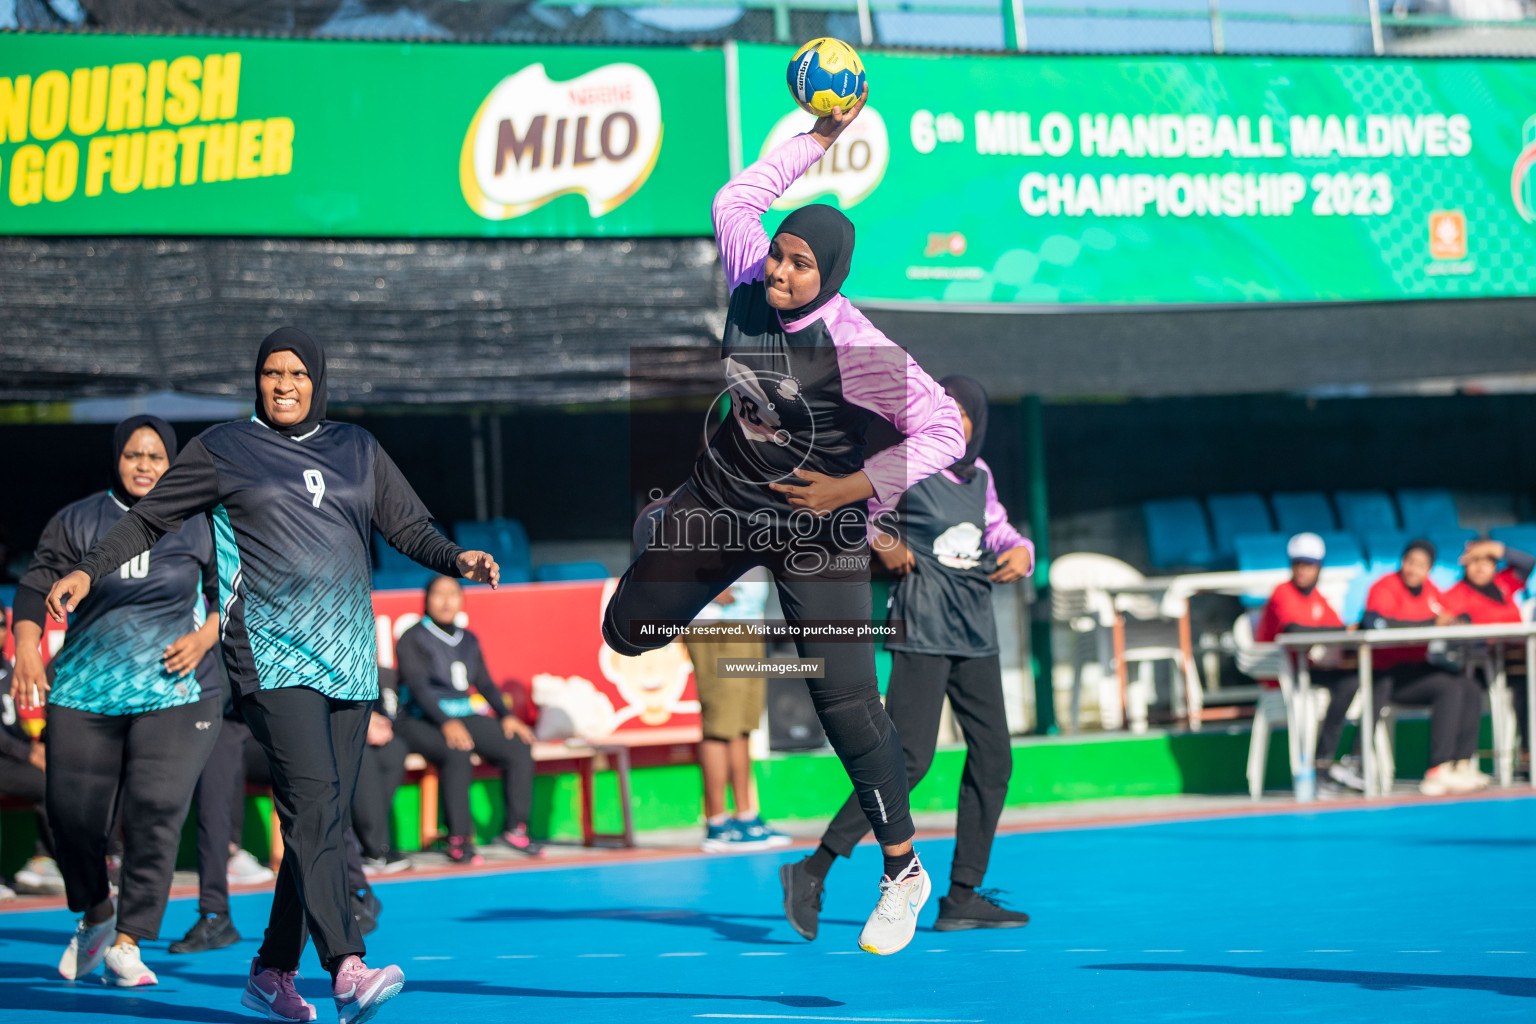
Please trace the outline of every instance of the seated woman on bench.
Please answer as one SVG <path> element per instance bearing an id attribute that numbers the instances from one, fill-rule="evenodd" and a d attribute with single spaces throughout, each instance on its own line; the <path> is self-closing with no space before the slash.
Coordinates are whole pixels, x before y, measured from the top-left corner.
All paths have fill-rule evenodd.
<path id="1" fill-rule="evenodd" d="M 453 863 L 483 863 L 475 847 L 468 793 L 473 774 L 472 754 L 501 771 L 506 817 L 497 841 L 516 853 L 540 857 L 543 849 L 528 837 L 527 825 L 531 807 L 534 768 L 531 730 L 509 709 L 491 678 L 475 635 L 455 624 L 463 605 L 463 591 L 457 579 L 439 576 L 426 586 L 425 618 L 402 634 L 396 646 L 401 708 L 393 729 L 412 751 L 420 754 L 439 769 L 448 830 L 447 853 Z"/>
<path id="2" fill-rule="evenodd" d="M 1448 610 L 1459 619 L 1474 624 L 1520 623 L 1524 618 L 1515 597 L 1526 588 L 1528 579 L 1536 563 L 1536 557 L 1495 540 L 1473 540 L 1459 558 L 1464 570 L 1463 578 L 1445 592 L 1444 602 Z M 1526 686 L 1511 687 L 1520 733 L 1529 750 L 1529 715 Z M 1521 659 L 1521 663 L 1509 667 L 1510 673 L 1524 676 L 1526 671 L 1521 648 L 1514 648 L 1510 653 Z M 1501 561 L 1505 563 L 1505 569 L 1498 568 Z"/>

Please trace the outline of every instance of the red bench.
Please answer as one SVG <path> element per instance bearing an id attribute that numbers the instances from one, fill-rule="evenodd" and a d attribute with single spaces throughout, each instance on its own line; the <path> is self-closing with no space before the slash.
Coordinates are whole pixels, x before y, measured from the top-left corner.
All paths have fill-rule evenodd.
<path id="1" fill-rule="evenodd" d="M 695 760 L 702 733 L 697 726 L 666 729 L 652 729 L 614 734 L 595 741 L 537 742 L 532 746 L 536 770 L 541 774 L 575 771 L 579 775 L 581 807 L 580 818 L 583 845 L 590 847 L 606 842 L 628 847 L 635 845 L 630 784 L 631 752 L 641 749 L 662 752 L 664 760 L 674 762 Z M 420 755 L 412 753 L 405 765 L 420 787 L 420 845 L 424 849 L 437 839 L 440 781 L 437 769 Z M 622 828 L 620 833 L 597 833 L 594 823 L 594 778 L 597 771 L 614 770 L 618 782 Z M 477 777 L 493 777 L 494 769 L 480 764 L 478 757 L 472 755 Z"/>

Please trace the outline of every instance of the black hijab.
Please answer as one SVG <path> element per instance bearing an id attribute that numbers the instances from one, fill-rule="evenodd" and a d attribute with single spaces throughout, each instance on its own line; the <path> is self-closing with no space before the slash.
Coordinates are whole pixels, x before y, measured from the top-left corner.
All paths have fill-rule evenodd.
<path id="1" fill-rule="evenodd" d="M 800 319 L 816 311 L 839 291 L 849 274 L 855 238 L 854 225 L 841 211 L 824 204 L 811 204 L 792 211 L 781 223 L 776 234 L 789 234 L 801 239 L 808 245 L 814 255 L 821 279 L 819 292 L 811 302 L 797 309 L 780 311 L 782 320 L 787 323 Z"/>
<path id="2" fill-rule="evenodd" d="M 950 471 L 967 482 L 973 479 L 977 472 L 975 462 L 979 455 L 984 441 L 987 423 L 988 398 L 985 389 L 978 381 L 964 375 L 950 375 L 940 380 L 939 384 L 960 406 L 972 422 L 972 433 L 962 457 L 949 467 Z"/>
<path id="3" fill-rule="evenodd" d="M 120 475 L 119 469 L 121 456 L 133 434 L 139 429 L 147 426 L 156 431 L 165 446 L 168 464 L 175 462 L 178 449 L 177 437 L 171 424 L 161 418 L 150 415 L 137 415 L 124 420 L 115 427 L 112 435 L 111 482 L 110 489 L 119 502 L 131 507 L 138 499 L 129 493 Z"/>
<path id="4" fill-rule="evenodd" d="M 292 327 L 283 327 L 269 334 L 262 342 L 258 350 L 255 366 L 256 397 L 255 414 L 261 422 L 281 434 L 291 437 L 307 434 L 325 419 L 327 403 L 326 365 L 323 347 L 303 331 Z M 261 396 L 261 380 L 263 367 L 271 353 L 280 351 L 292 351 L 304 365 L 312 381 L 312 397 L 307 415 L 301 422 L 287 427 L 275 424 L 267 416 Z"/>

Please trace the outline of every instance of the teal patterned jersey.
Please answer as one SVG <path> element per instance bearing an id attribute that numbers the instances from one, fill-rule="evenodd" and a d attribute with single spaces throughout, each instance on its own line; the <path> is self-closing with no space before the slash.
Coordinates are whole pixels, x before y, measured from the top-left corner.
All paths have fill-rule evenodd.
<path id="1" fill-rule="evenodd" d="M 63 643 L 52 663 L 54 678 L 48 701 L 53 705 L 107 715 L 133 714 L 182 705 L 216 694 L 221 684 L 214 661 L 207 657 L 192 676 L 182 678 L 165 670 L 162 659 L 166 646 L 203 623 L 206 597 L 216 597 L 213 546 L 208 521 L 200 519 L 178 533 L 164 536 L 149 550 L 123 562 L 93 581 L 92 590 L 70 616 Z M 103 491 L 65 507 L 48 522 L 21 588 L 45 595 L 54 582 L 69 571 L 94 544 L 128 514 L 128 507 L 110 491 Z"/>
<path id="2" fill-rule="evenodd" d="M 134 507 L 123 533 L 115 533 L 82 566 L 93 575 L 115 556 L 204 512 L 211 521 L 217 561 L 222 649 L 231 681 L 242 692 L 304 685 L 341 700 L 375 700 L 379 693 L 368 545 L 374 525 L 394 545 L 436 571 L 456 574 L 457 547 L 432 528 L 429 513 L 369 432 L 352 424 L 324 421 L 309 432 L 292 438 L 254 420 L 217 424 L 189 443 L 153 492 Z"/>

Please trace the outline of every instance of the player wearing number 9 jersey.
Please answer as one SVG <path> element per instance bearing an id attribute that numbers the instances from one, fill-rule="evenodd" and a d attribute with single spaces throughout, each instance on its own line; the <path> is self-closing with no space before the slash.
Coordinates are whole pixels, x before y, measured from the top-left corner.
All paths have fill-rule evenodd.
<path id="1" fill-rule="evenodd" d="M 49 595 L 50 612 L 62 616 L 101 576 L 201 513 L 212 521 L 218 567 L 223 654 L 246 722 L 269 759 L 285 850 L 264 942 L 253 964 L 241 1002 L 275 1020 L 313 1020 L 315 1009 L 298 995 L 292 984 L 310 927 L 343 1024 L 370 1016 L 404 984 L 399 968 L 368 969 L 361 960 L 365 948 L 351 906 L 342 845 L 371 710 L 378 689 L 368 550 L 370 531 L 375 526 L 394 547 L 436 572 L 496 583 L 498 567 L 484 552 L 465 552 L 434 529 L 429 512 L 373 437 L 358 426 L 327 421 L 324 350 L 304 332 L 285 327 L 264 339 L 256 359 L 257 402 L 253 419 L 213 426 L 190 443 L 149 499 L 136 506 Z"/>

